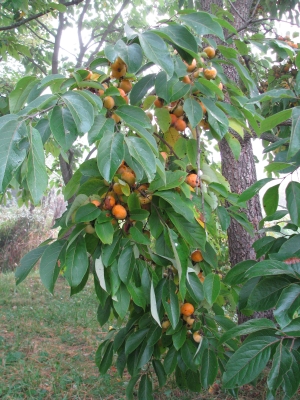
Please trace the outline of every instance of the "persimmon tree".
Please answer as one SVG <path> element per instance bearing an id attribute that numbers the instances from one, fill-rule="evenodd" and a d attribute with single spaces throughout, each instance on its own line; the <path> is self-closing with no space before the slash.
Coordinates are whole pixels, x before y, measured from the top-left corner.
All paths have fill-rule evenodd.
<path id="1" fill-rule="evenodd" d="M 44 243 L 23 258 L 16 272 L 17 284 L 21 283 L 38 261 L 43 284 L 52 293 L 59 273 L 64 275 L 74 295 L 84 289 L 92 265 L 95 289 L 99 301 L 98 320 L 103 326 L 111 317 L 124 322 L 121 328 L 111 329 L 95 354 L 100 373 L 106 373 L 114 359 L 120 376 L 127 369 L 131 376 L 126 392 L 130 399 L 136 384 L 139 398 L 152 398 L 154 379 L 162 387 L 173 372 L 179 387 L 197 391 L 208 388 L 221 376 L 224 389 L 237 396 L 238 387 L 255 380 L 271 360 L 272 366 L 268 374 L 268 399 L 275 398 L 278 390 L 283 391 L 287 399 L 294 395 L 299 386 L 299 277 L 299 183 L 292 179 L 286 190 L 287 210 L 277 210 L 279 181 L 271 177 L 257 182 L 241 194 L 232 192 L 226 180 L 215 165 L 210 163 L 206 142 L 225 139 L 237 160 L 241 151 L 237 140 L 229 131 L 229 127 L 242 137 L 244 130 L 259 137 L 267 132 L 278 139 L 264 150 L 275 155 L 267 169 L 269 174 L 291 172 L 299 167 L 299 55 L 289 39 L 253 37 L 252 42 L 262 46 L 266 42 L 278 51 L 279 58 L 268 77 L 269 90 L 259 94 L 256 83 L 240 59 L 238 51 L 227 45 L 224 32 L 238 33 L 226 20 L 204 12 L 186 10 L 159 24 L 158 28 L 139 32 L 127 29 L 124 38 L 105 48 L 87 69 L 75 69 L 70 75 L 52 74 L 40 79 L 35 76 L 27 76 L 21 79 L 8 97 L 10 113 L 0 118 L 0 179 L 2 194 L 10 187 L 22 189 L 24 198 L 38 204 L 47 186 L 47 173 L 43 147 L 52 142 L 64 157 L 78 137 L 86 137 L 91 151 L 63 190 L 66 201 L 74 198 L 54 227 L 59 228 L 58 238 Z M 246 203 L 269 181 L 275 183 L 266 193 L 263 200 L 266 217 L 260 223 L 265 232 L 274 231 L 278 236 L 267 236 L 254 243 L 257 258 L 266 257 L 263 261 L 247 260 L 234 266 L 224 278 L 225 270 L 219 267 L 215 243 L 218 232 L 227 230 L 232 218 L 252 235 L 254 230 L 245 213 Z M 262 318 L 250 320 L 238 326 L 227 315 L 238 306 L 245 315 L 274 308 L 275 321 Z M 228 65 L 236 69 L 243 83 L 242 89 L 223 72 Z M 288 80 L 289 88 L 277 88 L 283 81 L 287 63 L 294 72 Z M 264 223 L 278 221 L 289 213 L 290 221 L 265 227 Z M 216 46 L 207 35 L 216 35 L 222 43 Z M 274 73 L 280 74 L 280 80 L 274 81 Z M 206 47 L 216 47 L 216 54 Z M 291 120 L 291 126 L 283 124 Z"/>

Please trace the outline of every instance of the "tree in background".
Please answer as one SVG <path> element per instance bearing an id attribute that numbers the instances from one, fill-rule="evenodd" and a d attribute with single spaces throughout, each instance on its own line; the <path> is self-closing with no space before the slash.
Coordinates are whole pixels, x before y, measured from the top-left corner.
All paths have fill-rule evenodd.
<path id="1" fill-rule="evenodd" d="M 279 36 L 270 25 L 270 39 L 261 33 L 248 33 L 265 19 L 256 12 L 267 14 L 267 21 L 272 21 L 271 8 L 259 9 L 260 3 L 235 1 L 224 5 L 220 2 L 201 2 L 206 12 L 213 4 L 215 15 L 193 10 L 181 11 L 151 30 L 125 28 L 125 37 L 105 47 L 89 65 L 89 70 L 80 68 L 85 52 L 77 59 L 78 65 L 68 77 L 56 72 L 43 78 L 23 77 L 8 97 L 9 113 L 1 118 L 2 144 L 0 175 L 3 193 L 10 187 L 21 187 L 25 197 L 37 205 L 47 185 L 47 176 L 42 148 L 53 142 L 64 160 L 77 138 L 86 135 L 91 148 L 88 157 L 70 178 L 63 191 L 70 203 L 67 210 L 55 225 L 60 228 L 58 240 L 44 243 L 24 257 L 16 273 L 19 284 L 41 257 L 40 272 L 43 283 L 52 293 L 59 271 L 63 272 L 71 287 L 71 295 L 84 289 L 89 273 L 89 258 L 93 258 L 95 289 L 100 303 L 98 313 L 99 324 L 105 324 L 112 314 L 122 320 L 131 312 L 126 326 L 111 331 L 97 351 L 96 362 L 101 373 L 105 373 L 117 352 L 117 367 L 120 374 L 127 368 L 132 377 L 126 393 L 131 398 L 134 385 L 139 382 L 139 398 L 152 397 L 153 374 L 157 375 L 160 386 L 174 370 L 178 387 L 199 391 L 214 384 L 218 371 L 223 374 L 223 388 L 236 395 L 238 387 L 257 378 L 271 359 L 273 364 L 268 377 L 268 398 L 274 398 L 278 390 L 283 390 L 287 399 L 296 392 L 299 384 L 298 319 L 299 299 L 299 182 L 291 180 L 286 190 L 287 210 L 278 210 L 278 180 L 266 193 L 263 200 L 266 217 L 261 221 L 259 201 L 253 198 L 266 183 L 273 181 L 272 174 L 289 173 L 298 169 L 299 133 L 299 56 L 293 39 Z M 269 155 L 268 178 L 256 182 L 251 140 L 251 134 L 268 140 L 270 144 L 264 151 Z M 254 318 L 238 326 L 226 316 L 237 304 L 243 316 L 274 309 L 276 323 L 264 318 Z M 234 267 L 224 278 L 226 268 L 218 263 L 218 239 L 229 228 L 230 259 Z M 211 163 L 206 141 L 219 142 L 222 159 L 223 176 L 216 165 Z M 249 58 L 249 53 L 254 45 L 266 54 Z M 83 24 L 87 2 L 83 2 L 79 20 Z M 259 228 L 261 233 L 274 232 L 253 242 Z M 279 220 L 289 213 L 290 219 L 286 225 Z M 266 49 L 273 49 L 277 59 L 268 56 Z M 241 345 L 237 337 L 249 335 Z M 268 221 L 276 221 L 270 226 L 263 226 Z M 63 21 L 64 15 L 61 7 L 59 17 Z M 265 261 L 254 261 L 263 256 Z"/>

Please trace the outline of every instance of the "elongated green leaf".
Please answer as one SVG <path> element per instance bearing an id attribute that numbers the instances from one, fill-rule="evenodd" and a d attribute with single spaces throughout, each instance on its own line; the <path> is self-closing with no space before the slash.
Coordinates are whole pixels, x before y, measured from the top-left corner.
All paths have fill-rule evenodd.
<path id="1" fill-rule="evenodd" d="M 288 348 L 284 346 L 281 342 L 277 347 L 272 362 L 272 367 L 269 373 L 267 383 L 271 393 L 275 396 L 277 390 L 282 383 L 283 382 L 283 378 L 286 373 L 290 368 L 292 364 L 293 358 Z"/>
<path id="2" fill-rule="evenodd" d="M 128 284 L 131 278 L 133 271 L 135 263 L 135 260 L 132 246 L 126 246 L 122 251 L 119 257 L 118 262 L 118 273 L 121 280 L 126 284 Z"/>
<path id="3" fill-rule="evenodd" d="M 35 128 L 30 127 L 28 132 L 29 140 L 29 144 L 30 144 L 27 163 L 27 179 L 28 187 L 32 197 L 34 204 L 37 204 L 41 199 L 47 187 L 48 179 L 48 175 L 46 169 L 44 153 L 42 140 L 39 132 Z"/>
<path id="4" fill-rule="evenodd" d="M 282 328 L 289 324 L 295 312 L 300 306 L 300 286 L 297 284 L 291 284 L 283 290 L 280 296 L 276 305 L 276 309 L 274 310 L 274 314 L 276 321 L 280 324 L 281 328 Z"/>
<path id="5" fill-rule="evenodd" d="M 66 267 L 65 276 L 69 283 L 70 287 L 75 287 L 79 285 L 84 277 L 88 268 L 88 259 L 85 241 L 81 235 L 77 239 L 72 242 L 67 251 L 66 258 Z"/>
<path id="6" fill-rule="evenodd" d="M 263 311 L 274 307 L 278 300 L 283 289 L 288 286 L 290 282 L 286 279 L 281 276 L 268 276 L 263 279 L 259 281 L 259 282 L 252 291 L 249 297 L 248 302 L 248 308 L 258 311 Z"/>
<path id="7" fill-rule="evenodd" d="M 53 292 L 54 286 L 58 276 L 60 270 L 60 266 L 63 267 L 64 257 L 64 253 L 67 243 L 65 240 L 58 240 L 53 243 L 47 247 L 42 256 L 40 263 L 40 276 L 43 284 L 52 294 Z M 60 259 L 62 256 L 63 260 Z"/>
<path id="8" fill-rule="evenodd" d="M 130 295 L 126 287 L 122 282 L 119 289 L 119 290 L 116 295 L 117 300 L 113 300 L 113 305 L 117 313 L 122 320 L 126 315 L 130 302 Z"/>
<path id="9" fill-rule="evenodd" d="M 172 346 L 167 353 L 165 358 L 164 361 L 164 368 L 167 374 L 168 375 L 172 373 L 175 369 L 177 364 L 177 357 L 178 353 L 175 348 L 176 347 Z"/>
<path id="10" fill-rule="evenodd" d="M 189 98 L 185 100 L 183 108 L 187 116 L 192 128 L 196 127 L 203 117 L 203 113 L 202 109 L 200 105 L 197 101 L 192 98 Z"/>
<path id="11" fill-rule="evenodd" d="M 130 155 L 141 165 L 145 172 L 150 183 L 155 177 L 156 165 L 155 158 L 153 152 L 145 140 L 141 138 L 130 136 L 132 137 L 126 137 L 126 143 L 128 147 Z"/>
<path id="12" fill-rule="evenodd" d="M 276 114 L 274 114 L 271 116 L 262 121 L 260 128 L 261 133 L 272 129 L 278 125 L 282 122 L 286 121 L 287 119 L 291 118 L 292 113 L 292 109 L 288 109 L 279 112 Z"/>
<path id="13" fill-rule="evenodd" d="M 133 400 L 135 398 L 134 393 L 134 388 L 137 382 L 140 377 L 140 375 L 134 375 L 136 376 L 132 376 L 128 383 L 128 384 L 126 388 L 126 398 L 129 400 Z"/>
<path id="14" fill-rule="evenodd" d="M 96 115 L 93 126 L 91 128 L 88 133 L 88 140 L 90 145 L 92 144 L 103 137 L 104 133 L 107 135 L 112 134 L 114 131 L 114 122 L 111 118 L 107 118 L 103 115 L 99 114 L 101 115 Z"/>
<path id="15" fill-rule="evenodd" d="M 99 366 L 99 371 L 101 374 L 105 374 L 110 367 L 111 367 L 113 358 L 113 342 L 110 342 L 107 347 L 104 354 L 101 362 Z"/>
<path id="16" fill-rule="evenodd" d="M 243 323 L 238 326 L 233 327 L 222 335 L 219 342 L 219 345 L 226 342 L 231 339 L 239 336 L 248 335 L 251 333 L 259 331 L 265 329 L 275 329 L 275 325 L 274 325 L 273 321 L 269 320 L 266 318 L 260 318 L 258 319 L 251 320 Z"/>
<path id="17" fill-rule="evenodd" d="M 115 51 L 126 64 L 128 73 L 136 73 L 140 68 L 142 64 L 143 56 L 142 50 L 140 46 L 136 43 L 134 43 L 127 45 L 121 40 L 118 40 L 114 48 Z"/>
<path id="18" fill-rule="evenodd" d="M 286 327 L 282 329 L 283 332 L 290 336 L 300 337 L 300 317 L 298 317 L 291 321 Z"/>
<path id="19" fill-rule="evenodd" d="M 262 187 L 266 185 L 266 184 L 274 179 L 270 178 L 265 178 L 256 182 L 248 188 L 241 194 L 239 198 L 238 203 L 242 203 L 248 200 L 256 195 Z"/>
<path id="20" fill-rule="evenodd" d="M 73 143 L 76 139 L 78 135 L 77 127 L 71 113 L 68 109 L 57 106 L 55 106 L 51 114 L 50 121 L 50 128 L 52 133 L 54 137 L 58 143 L 63 149 L 65 151 L 69 150 Z"/>
<path id="21" fill-rule="evenodd" d="M 103 307 L 102 304 L 99 304 L 97 311 L 97 319 L 101 327 L 102 326 L 109 320 L 111 309 L 111 300 L 108 296 L 105 303 Z"/>
<path id="22" fill-rule="evenodd" d="M 229 227 L 230 223 L 230 217 L 225 207 L 221 206 L 219 206 L 216 208 L 216 212 L 219 219 L 222 230 L 226 231 Z"/>
<path id="23" fill-rule="evenodd" d="M 282 262 L 274 260 L 265 260 L 256 264 L 248 269 L 245 274 L 246 278 L 250 279 L 251 278 L 258 276 L 265 276 L 272 275 L 270 276 L 279 275 L 286 275 L 295 276 L 295 273 L 293 269 L 288 265 Z"/>
<path id="24" fill-rule="evenodd" d="M 81 206 L 77 209 L 75 216 L 75 221 L 76 223 L 83 222 L 87 222 L 91 221 L 95 219 L 100 215 L 101 211 L 101 210 L 96 207 L 93 203 L 89 203 Z"/>
<path id="25" fill-rule="evenodd" d="M 241 145 L 239 141 L 235 136 L 228 132 L 224 136 L 234 156 L 235 160 L 238 160 L 241 152 Z"/>
<path id="26" fill-rule="evenodd" d="M 284 89 L 274 89 L 269 91 L 268 91 L 260 95 L 257 95 L 249 100 L 248 103 L 250 103 L 263 102 L 283 98 L 289 98 L 293 99 L 295 96 L 294 92 L 290 90 Z"/>
<path id="27" fill-rule="evenodd" d="M 173 328 L 174 330 L 177 325 L 179 321 L 180 314 L 178 298 L 176 294 L 177 287 L 176 286 L 172 280 L 169 280 L 168 284 L 164 285 L 162 301 L 163 301 L 164 308 L 167 314 Z"/>
<path id="28" fill-rule="evenodd" d="M 161 28 L 158 32 L 163 34 L 163 36 L 170 40 L 182 49 L 183 49 L 194 57 L 196 57 L 198 52 L 198 46 L 195 38 L 187 28 L 181 25 L 175 24 L 173 25 L 169 25 L 166 27 Z"/>
<path id="29" fill-rule="evenodd" d="M 194 362 L 194 356 L 197 350 L 192 341 L 188 340 L 186 340 L 180 351 L 181 356 L 186 366 L 190 369 L 194 371 L 198 370 Z"/>
<path id="30" fill-rule="evenodd" d="M 153 359 L 152 362 L 153 367 L 158 379 L 159 385 L 161 387 L 163 387 L 165 385 L 167 378 L 166 373 L 162 364 L 160 360 Z"/>
<path id="31" fill-rule="evenodd" d="M 113 240 L 114 233 L 114 229 L 112 224 L 111 221 L 108 221 L 103 223 L 99 223 L 97 219 L 95 226 L 95 228 L 97 235 L 103 244 L 108 244 L 108 245 L 112 244 Z"/>
<path id="32" fill-rule="evenodd" d="M 199 303 L 204 300 L 204 295 L 203 286 L 200 281 L 196 273 L 192 272 L 188 274 L 186 283 L 188 292 L 195 302 L 195 303 Z"/>
<path id="33" fill-rule="evenodd" d="M 138 400 L 153 400 L 152 392 L 153 390 L 152 385 L 152 381 L 149 377 L 148 375 L 143 375 L 140 382 L 138 392 Z"/>
<path id="34" fill-rule="evenodd" d="M 201 36 L 209 34 L 215 35 L 219 37 L 220 39 L 224 40 L 223 30 L 219 23 L 214 20 L 211 15 L 205 12 L 198 12 L 194 13 L 180 15 L 180 19 L 186 24 L 192 28 L 197 34 Z"/>
<path id="35" fill-rule="evenodd" d="M 124 139 L 123 135 L 119 132 L 115 132 L 105 131 L 101 140 L 98 147 L 97 161 L 99 170 L 101 174 L 106 181 L 111 182 L 113 177 L 115 174 L 124 158 Z"/>
<path id="36" fill-rule="evenodd" d="M 14 90 L 10 93 L 9 97 L 9 101 L 10 113 L 13 114 L 19 112 L 25 103 L 29 94 L 34 87 L 35 85 L 38 81 L 35 77 L 31 76 L 33 77 L 28 76 L 23 78 L 19 80 Z"/>
<path id="37" fill-rule="evenodd" d="M 146 336 L 149 330 L 149 328 L 144 328 L 132 333 L 126 340 L 125 347 L 125 354 L 128 355 L 132 353 L 142 342 Z"/>
<path id="38" fill-rule="evenodd" d="M 145 54 L 148 59 L 161 67 L 171 79 L 174 71 L 174 65 L 165 42 L 156 34 L 152 32 L 143 32 L 139 37 L 140 43 L 143 50 Z"/>
<path id="39" fill-rule="evenodd" d="M 62 97 L 63 100 L 71 113 L 76 125 L 79 132 L 83 134 L 88 132 L 92 126 L 94 122 L 94 111 L 93 107 L 89 101 L 83 96 L 78 92 L 68 91 Z"/>
<path id="40" fill-rule="evenodd" d="M 134 86 L 130 93 L 130 103 L 133 105 L 137 105 L 154 85 L 156 76 L 156 74 L 149 74 L 149 75 L 142 77 Z"/>
<path id="41" fill-rule="evenodd" d="M 11 180 L 15 172 L 20 165 L 24 161 L 26 154 L 26 147 L 23 147 L 21 141 L 27 137 L 27 128 L 24 122 L 16 120 L 18 117 L 14 115 L 6 115 L 0 118 L 1 139 L 0 156 L 0 192 L 5 191 Z"/>
<path id="42" fill-rule="evenodd" d="M 300 148 L 300 107 L 294 107 L 292 113 L 292 123 L 291 136 L 290 143 L 288 151 L 287 160 L 291 159 L 298 152 Z"/>
<path id="43" fill-rule="evenodd" d="M 272 215 L 277 209 L 279 198 L 279 187 L 280 183 L 269 188 L 265 193 L 263 197 L 263 206 L 266 213 L 266 215 Z"/>
<path id="44" fill-rule="evenodd" d="M 201 383 L 204 389 L 206 389 L 211 385 L 213 384 L 217 375 L 218 371 L 218 361 L 216 355 L 214 351 L 210 349 L 205 349 L 202 357 L 201 372 L 200 370 Z"/>
<path id="45" fill-rule="evenodd" d="M 203 285 L 204 294 L 205 298 L 211 306 L 214 302 L 215 302 L 219 294 L 220 290 L 220 277 L 217 275 L 219 274 L 209 273 L 205 278 Z"/>
<path id="46" fill-rule="evenodd" d="M 288 184 L 288 185 L 286 189 L 286 193 L 287 207 L 292 221 L 295 225 L 300 226 L 300 183 L 298 182 L 293 181 Z"/>
<path id="47" fill-rule="evenodd" d="M 181 349 L 186 340 L 187 330 L 186 326 L 182 326 L 182 328 L 172 335 L 173 344 L 175 348 L 177 351 Z"/>
<path id="48" fill-rule="evenodd" d="M 161 328 L 161 324 L 160 319 L 158 313 L 156 298 L 153 283 L 152 279 L 151 281 L 150 294 L 150 307 L 152 316 L 154 319 L 158 324 Z"/>
<path id="49" fill-rule="evenodd" d="M 227 274 L 224 279 L 224 283 L 234 285 L 242 283 L 246 280 L 246 271 L 256 263 L 256 261 L 254 260 L 247 260 L 239 263 L 234 266 Z"/>
<path id="50" fill-rule="evenodd" d="M 286 372 L 283 377 L 284 382 L 283 385 L 284 390 L 289 399 L 290 398 L 296 393 L 296 392 L 299 386 L 300 366 L 300 357 L 299 352 L 293 349 L 291 350 L 292 362 L 292 363 L 290 367 Z"/>
<path id="51" fill-rule="evenodd" d="M 265 171 L 270 173 L 271 172 L 277 172 L 285 170 L 285 169 L 290 167 L 291 165 L 290 163 L 282 162 L 273 162 L 271 163 L 265 167 Z"/>
<path id="52" fill-rule="evenodd" d="M 266 337 L 263 339 L 258 339 L 248 342 L 240 347 L 229 360 L 226 366 L 226 370 L 223 376 L 223 384 L 225 388 L 233 388 L 237 385 L 243 385 L 254 380 L 266 366 L 271 354 L 271 346 L 276 342 L 276 338 L 270 337 Z"/>
<path id="53" fill-rule="evenodd" d="M 15 272 L 16 285 L 20 284 L 27 276 L 38 261 L 41 257 L 47 248 L 46 244 L 32 250 L 25 255 L 20 261 L 20 265 L 17 268 Z"/>

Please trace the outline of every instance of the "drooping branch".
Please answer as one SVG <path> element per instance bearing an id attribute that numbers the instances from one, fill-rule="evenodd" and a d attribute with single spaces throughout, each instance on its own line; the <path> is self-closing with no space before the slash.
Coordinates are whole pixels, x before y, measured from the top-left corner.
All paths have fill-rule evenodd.
<path id="1" fill-rule="evenodd" d="M 50 8 L 38 13 L 31 16 L 27 18 L 25 18 L 13 24 L 7 26 L 1 27 L 0 26 L 0 31 L 6 31 L 14 29 L 27 23 L 33 20 L 35 20 L 41 17 L 42 16 L 47 14 L 53 11 L 57 11 L 54 8 L 50 7 Z M 70 1 L 63 4 L 67 7 L 74 5 L 77 5 L 84 1 L 85 0 L 74 0 Z"/>
<path id="2" fill-rule="evenodd" d="M 121 7 L 114 17 L 108 25 L 105 31 L 104 31 L 100 41 L 99 41 L 97 46 L 90 56 L 87 62 L 87 66 L 88 65 L 93 61 L 95 56 L 99 51 L 101 47 L 105 41 L 111 30 L 114 26 L 116 22 L 120 16 L 122 12 L 127 6 L 130 2 L 130 0 L 124 0 L 124 1 Z"/>

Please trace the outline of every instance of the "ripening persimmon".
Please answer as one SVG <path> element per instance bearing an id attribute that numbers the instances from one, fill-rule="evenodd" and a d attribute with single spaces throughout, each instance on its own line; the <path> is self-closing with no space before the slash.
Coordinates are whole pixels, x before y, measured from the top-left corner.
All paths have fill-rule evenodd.
<path id="1" fill-rule="evenodd" d="M 167 328 L 171 325 L 169 320 L 164 320 L 166 321 L 163 321 L 161 325 L 163 329 L 169 329 Z"/>
<path id="2" fill-rule="evenodd" d="M 182 119 L 177 119 L 177 120 L 174 125 L 175 129 L 177 129 L 179 131 L 183 131 L 185 130 L 187 126 L 185 121 Z"/>
<path id="3" fill-rule="evenodd" d="M 184 62 L 187 67 L 187 72 L 193 72 L 195 70 L 197 63 L 195 59 L 194 58 L 191 64 L 186 64 L 188 63 Z"/>
<path id="4" fill-rule="evenodd" d="M 127 211 L 126 210 L 122 205 L 118 204 L 112 208 L 112 214 L 113 214 L 115 218 L 120 220 L 125 219 L 127 215 Z"/>
<path id="5" fill-rule="evenodd" d="M 175 124 L 178 118 L 175 114 L 171 113 L 170 112 L 171 123 L 169 124 L 174 125 Z"/>
<path id="6" fill-rule="evenodd" d="M 184 315 L 183 316 L 183 320 L 186 321 L 187 324 L 191 326 L 192 325 L 193 325 L 195 321 L 195 317 L 193 314 L 188 316 Z"/>
<path id="7" fill-rule="evenodd" d="M 157 108 L 162 108 L 164 104 L 164 103 L 163 99 L 159 98 L 156 98 L 156 99 L 153 104 L 155 104 L 153 105 Z"/>
<path id="8" fill-rule="evenodd" d="M 180 313 L 185 316 L 191 316 L 194 312 L 195 311 L 194 306 L 190 303 L 185 303 L 181 306 L 180 311 Z"/>
<path id="9" fill-rule="evenodd" d="M 199 103 L 202 109 L 204 115 L 206 113 L 207 111 L 207 110 L 204 104 L 202 103 L 204 102 L 199 101 Z"/>
<path id="10" fill-rule="evenodd" d="M 164 160 L 166 162 L 168 158 L 168 154 L 165 152 L 160 152 L 160 153 Z"/>
<path id="11" fill-rule="evenodd" d="M 187 84 L 191 84 L 192 83 L 190 77 L 187 75 L 182 78 L 182 82 L 186 83 Z"/>
<path id="12" fill-rule="evenodd" d="M 122 97 L 128 105 L 129 102 L 129 100 L 128 96 L 124 95 L 126 96 Z"/>
<path id="13" fill-rule="evenodd" d="M 191 255 L 191 257 L 192 261 L 197 262 L 199 262 L 203 260 L 203 256 L 200 250 L 195 250 Z"/>
<path id="14" fill-rule="evenodd" d="M 85 231 L 85 232 L 89 234 L 93 234 L 95 232 L 95 228 L 90 224 L 88 224 L 87 226 L 86 224 Z"/>
<path id="15" fill-rule="evenodd" d="M 203 51 L 205 52 L 209 59 L 210 59 L 214 58 L 216 53 L 215 54 L 215 49 L 213 47 L 209 46 L 205 48 L 204 49 Z"/>
<path id="16" fill-rule="evenodd" d="M 204 119 L 200 121 L 199 126 L 200 126 L 205 130 L 209 130 L 210 128 L 210 127 L 209 123 L 205 120 Z"/>
<path id="17" fill-rule="evenodd" d="M 198 277 L 201 283 L 203 283 L 205 279 L 205 277 L 204 277 L 202 272 L 199 272 L 198 275 Z"/>
<path id="18" fill-rule="evenodd" d="M 117 79 L 119 79 L 126 75 L 127 70 L 126 67 L 127 66 L 122 67 L 124 68 L 112 69 L 111 73 L 111 77 Z"/>
<path id="19" fill-rule="evenodd" d="M 173 114 L 178 117 L 182 116 L 184 113 L 183 107 L 180 105 L 179 105 L 173 110 Z"/>
<path id="20" fill-rule="evenodd" d="M 129 93 L 132 89 L 132 83 L 127 79 L 123 79 L 120 84 L 119 86 L 125 93 Z"/>
<path id="21" fill-rule="evenodd" d="M 202 336 L 199 331 L 197 331 L 193 333 L 193 339 L 196 343 L 200 343 L 202 340 Z"/>
<path id="22" fill-rule="evenodd" d="M 109 195 L 105 197 L 103 209 L 107 210 L 111 210 L 114 206 L 116 204 L 116 200 L 115 199 L 112 195 Z"/>
<path id="23" fill-rule="evenodd" d="M 152 195 L 150 194 L 145 195 L 147 196 L 140 196 L 139 199 L 140 204 L 143 205 L 151 203 L 152 199 Z"/>
<path id="24" fill-rule="evenodd" d="M 126 68 L 126 63 L 119 57 L 117 57 L 115 61 L 111 64 L 111 68 L 112 70 L 116 70 L 124 67 L 125 66 Z"/>
<path id="25" fill-rule="evenodd" d="M 118 195 L 122 195 L 123 194 L 122 189 L 122 185 L 119 183 L 114 183 L 113 187 L 113 191 Z"/>
<path id="26" fill-rule="evenodd" d="M 130 168 L 126 168 L 128 169 L 122 173 L 121 174 L 121 179 L 126 182 L 131 186 L 135 184 L 135 178 L 136 180 L 135 174 Z"/>
<path id="27" fill-rule="evenodd" d="M 218 88 L 221 90 L 223 90 L 223 85 L 221 81 L 218 85 Z"/>
<path id="28" fill-rule="evenodd" d="M 87 70 L 88 72 L 88 76 L 87 74 L 86 78 L 83 79 L 85 80 L 90 80 L 90 78 L 91 78 L 93 74 L 92 71 Z"/>
<path id="29" fill-rule="evenodd" d="M 208 67 L 210 68 L 205 68 L 203 71 L 204 77 L 209 80 L 214 79 L 216 78 L 217 74 L 217 70 L 213 67 Z"/>
<path id="30" fill-rule="evenodd" d="M 104 89 L 100 89 L 99 88 L 98 93 L 101 97 L 105 92 L 108 87 L 108 85 L 104 83 L 102 85 Z"/>
<path id="31" fill-rule="evenodd" d="M 101 203 L 99 200 L 92 200 L 91 203 L 95 205 L 97 207 L 99 207 Z"/>
<path id="32" fill-rule="evenodd" d="M 115 121 L 116 125 L 118 123 L 120 123 L 121 119 L 117 114 L 113 113 L 110 118 L 111 118 Z"/>
<path id="33" fill-rule="evenodd" d="M 114 99 L 110 96 L 106 96 L 103 100 L 103 106 L 107 109 L 109 110 L 113 108 L 115 104 L 115 103 Z"/>
<path id="34" fill-rule="evenodd" d="M 199 187 L 200 185 L 200 180 L 197 174 L 193 173 L 190 174 L 186 177 L 185 182 L 189 184 L 192 188 Z"/>

